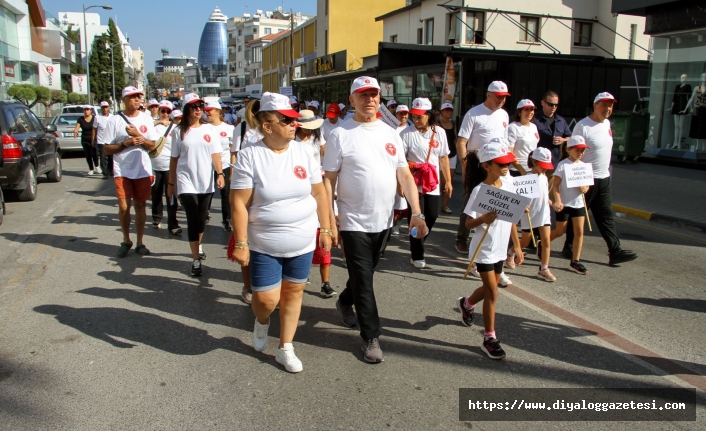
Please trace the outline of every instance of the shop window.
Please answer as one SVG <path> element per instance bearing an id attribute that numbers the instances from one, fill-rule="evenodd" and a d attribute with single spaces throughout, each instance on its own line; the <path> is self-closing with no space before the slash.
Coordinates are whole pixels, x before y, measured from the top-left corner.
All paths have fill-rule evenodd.
<path id="1" fill-rule="evenodd" d="M 417 31 L 417 44 L 420 44 L 420 46 L 423 42 L 423 30 L 422 28 L 418 28 Z"/>
<path id="2" fill-rule="evenodd" d="M 529 42 L 538 42 L 539 37 L 539 18 L 533 17 L 521 16 L 520 19 L 521 28 L 520 29 L 519 40 Z"/>
<path id="3" fill-rule="evenodd" d="M 434 22 L 434 19 L 429 19 L 425 21 L 425 44 L 428 45 L 433 45 Z"/>
<path id="4" fill-rule="evenodd" d="M 592 43 L 592 23 L 588 22 L 576 21 L 574 29 L 574 37 L 573 46 L 582 47 L 590 47 Z"/>
<path id="5" fill-rule="evenodd" d="M 390 42 L 393 43 L 397 43 L 398 37 L 397 35 L 393 35 L 391 36 L 390 37 Z"/>

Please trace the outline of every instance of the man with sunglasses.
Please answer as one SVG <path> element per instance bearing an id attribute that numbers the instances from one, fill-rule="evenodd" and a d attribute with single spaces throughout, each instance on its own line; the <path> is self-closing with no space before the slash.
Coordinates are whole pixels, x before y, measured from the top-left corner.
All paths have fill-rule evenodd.
<path id="1" fill-rule="evenodd" d="M 538 147 L 548 148 L 552 155 L 552 164 L 556 167 L 560 159 L 561 145 L 567 141 L 573 133 L 565 119 L 556 113 L 559 102 L 559 96 L 554 90 L 548 90 L 541 101 L 542 109 L 537 111 L 535 114 L 534 122 L 537 127 L 539 135 Z"/>

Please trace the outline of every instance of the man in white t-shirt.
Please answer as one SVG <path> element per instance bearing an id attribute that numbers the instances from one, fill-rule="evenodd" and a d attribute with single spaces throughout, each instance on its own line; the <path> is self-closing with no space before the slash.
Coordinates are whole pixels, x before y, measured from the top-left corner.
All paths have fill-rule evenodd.
<path id="1" fill-rule="evenodd" d="M 417 239 L 426 235 L 426 226 L 420 210 L 416 186 L 405 159 L 403 145 L 397 132 L 377 119 L 381 90 L 376 78 L 362 76 L 353 81 L 349 98 L 356 115 L 331 132 L 324 158 L 325 184 L 333 207 L 333 190 L 337 188 L 337 205 L 340 223 L 340 234 L 345 246 L 347 266 L 349 277 L 345 289 L 339 296 L 336 306 L 343 316 L 343 322 L 348 328 L 360 324 L 364 358 L 367 362 L 378 363 L 383 361 L 383 355 L 379 345 L 380 323 L 373 287 L 373 274 L 392 226 L 394 202 L 398 181 L 408 199 L 412 212 L 409 231 L 415 230 Z"/>
<path id="2" fill-rule="evenodd" d="M 112 114 L 110 114 L 110 104 L 105 101 L 100 102 L 101 112 L 96 117 L 95 125 L 96 133 L 96 148 L 100 163 L 100 166 L 103 173 L 103 179 L 107 179 L 109 175 L 113 176 L 113 164 L 112 155 L 107 155 L 105 151 L 105 144 L 109 142 L 106 138 L 107 136 L 107 126 Z"/>
<path id="3" fill-rule="evenodd" d="M 507 142 L 508 134 L 509 116 L 503 108 L 507 97 L 510 96 L 507 85 L 501 81 L 494 81 L 489 86 L 486 93 L 486 99 L 484 103 L 470 109 L 464 117 L 456 139 L 457 156 L 462 169 L 462 178 L 466 179 L 466 156 L 469 151 L 476 151 L 483 145 L 488 143 L 493 138 L 502 138 Z M 459 223 L 456 241 L 456 248 L 459 253 L 468 254 L 468 239 L 471 231 L 466 227 L 466 214 L 462 212 Z M 463 208 L 467 203 L 471 192 L 465 192 Z"/>
<path id="4" fill-rule="evenodd" d="M 573 129 L 573 136 L 579 135 L 583 137 L 589 147 L 582 158 L 582 162 L 591 164 L 593 168 L 594 182 L 585 195 L 585 203 L 590 210 L 597 226 L 608 247 L 610 265 L 616 265 L 637 259 L 637 254 L 629 250 L 622 250 L 615 226 L 613 218 L 610 173 L 610 162 L 612 153 L 613 139 L 609 118 L 617 101 L 611 93 L 603 92 L 594 97 L 593 112 L 587 117 L 579 121 Z M 567 226 L 566 240 L 562 254 L 570 253 L 573 240 L 573 230 Z"/>
<path id="5" fill-rule="evenodd" d="M 326 118 L 322 125 L 321 131 L 325 141 L 327 141 L 331 132 L 336 128 L 340 126 L 341 122 L 339 118 L 340 111 L 341 107 L 337 104 L 333 103 L 330 104 L 326 113 Z"/>
<path id="6" fill-rule="evenodd" d="M 158 137 L 154 128 L 154 121 L 149 113 L 139 111 L 143 93 L 134 87 L 128 86 L 122 90 L 122 99 L 126 109 L 118 115 L 114 115 L 108 122 L 107 135 L 109 142 L 105 146 L 105 153 L 113 156 L 116 193 L 119 203 L 119 219 L 123 236 L 123 240 L 117 253 L 118 257 L 125 257 L 133 245 L 129 232 L 131 222 L 130 209 L 133 200 L 135 208 L 135 225 L 137 236 L 137 244 L 135 251 L 141 255 L 149 255 L 149 251 L 143 243 L 143 239 L 146 217 L 146 201 L 151 199 L 151 186 L 153 179 L 153 170 L 148 152 L 154 149 Z"/>

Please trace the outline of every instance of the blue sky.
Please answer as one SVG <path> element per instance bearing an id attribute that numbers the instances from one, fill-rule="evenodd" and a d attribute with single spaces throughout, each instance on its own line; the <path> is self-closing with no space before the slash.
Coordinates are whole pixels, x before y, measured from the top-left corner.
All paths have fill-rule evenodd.
<path id="1" fill-rule="evenodd" d="M 154 62 L 161 57 L 161 48 L 165 47 L 169 49 L 171 55 L 187 55 L 197 57 L 199 40 L 204 26 L 213 10 L 217 5 L 227 17 L 242 16 L 244 12 L 253 13 L 258 9 L 265 10 L 274 10 L 279 6 L 309 15 L 316 15 L 316 0 L 279 1 L 275 0 L 238 0 L 234 1 L 216 0 L 205 1 L 199 0 L 173 0 L 169 1 L 149 0 L 93 0 L 85 5 L 108 4 L 114 8 L 109 11 L 96 8 L 89 10 L 101 14 L 101 24 L 107 24 L 109 18 L 113 17 L 122 31 L 128 35 L 132 49 L 140 48 L 144 51 L 146 73 L 154 70 Z M 68 0 L 41 0 L 44 9 L 57 18 L 59 12 L 81 12 L 83 3 Z"/>

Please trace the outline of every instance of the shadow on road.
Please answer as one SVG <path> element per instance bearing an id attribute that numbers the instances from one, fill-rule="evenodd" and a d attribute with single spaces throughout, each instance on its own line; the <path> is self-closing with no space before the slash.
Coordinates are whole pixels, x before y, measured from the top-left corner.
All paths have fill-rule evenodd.
<path id="1" fill-rule="evenodd" d="M 681 298 L 662 298 L 658 299 L 648 298 L 631 298 L 636 302 L 648 305 L 677 309 L 696 312 L 706 313 L 706 300 Z"/>

